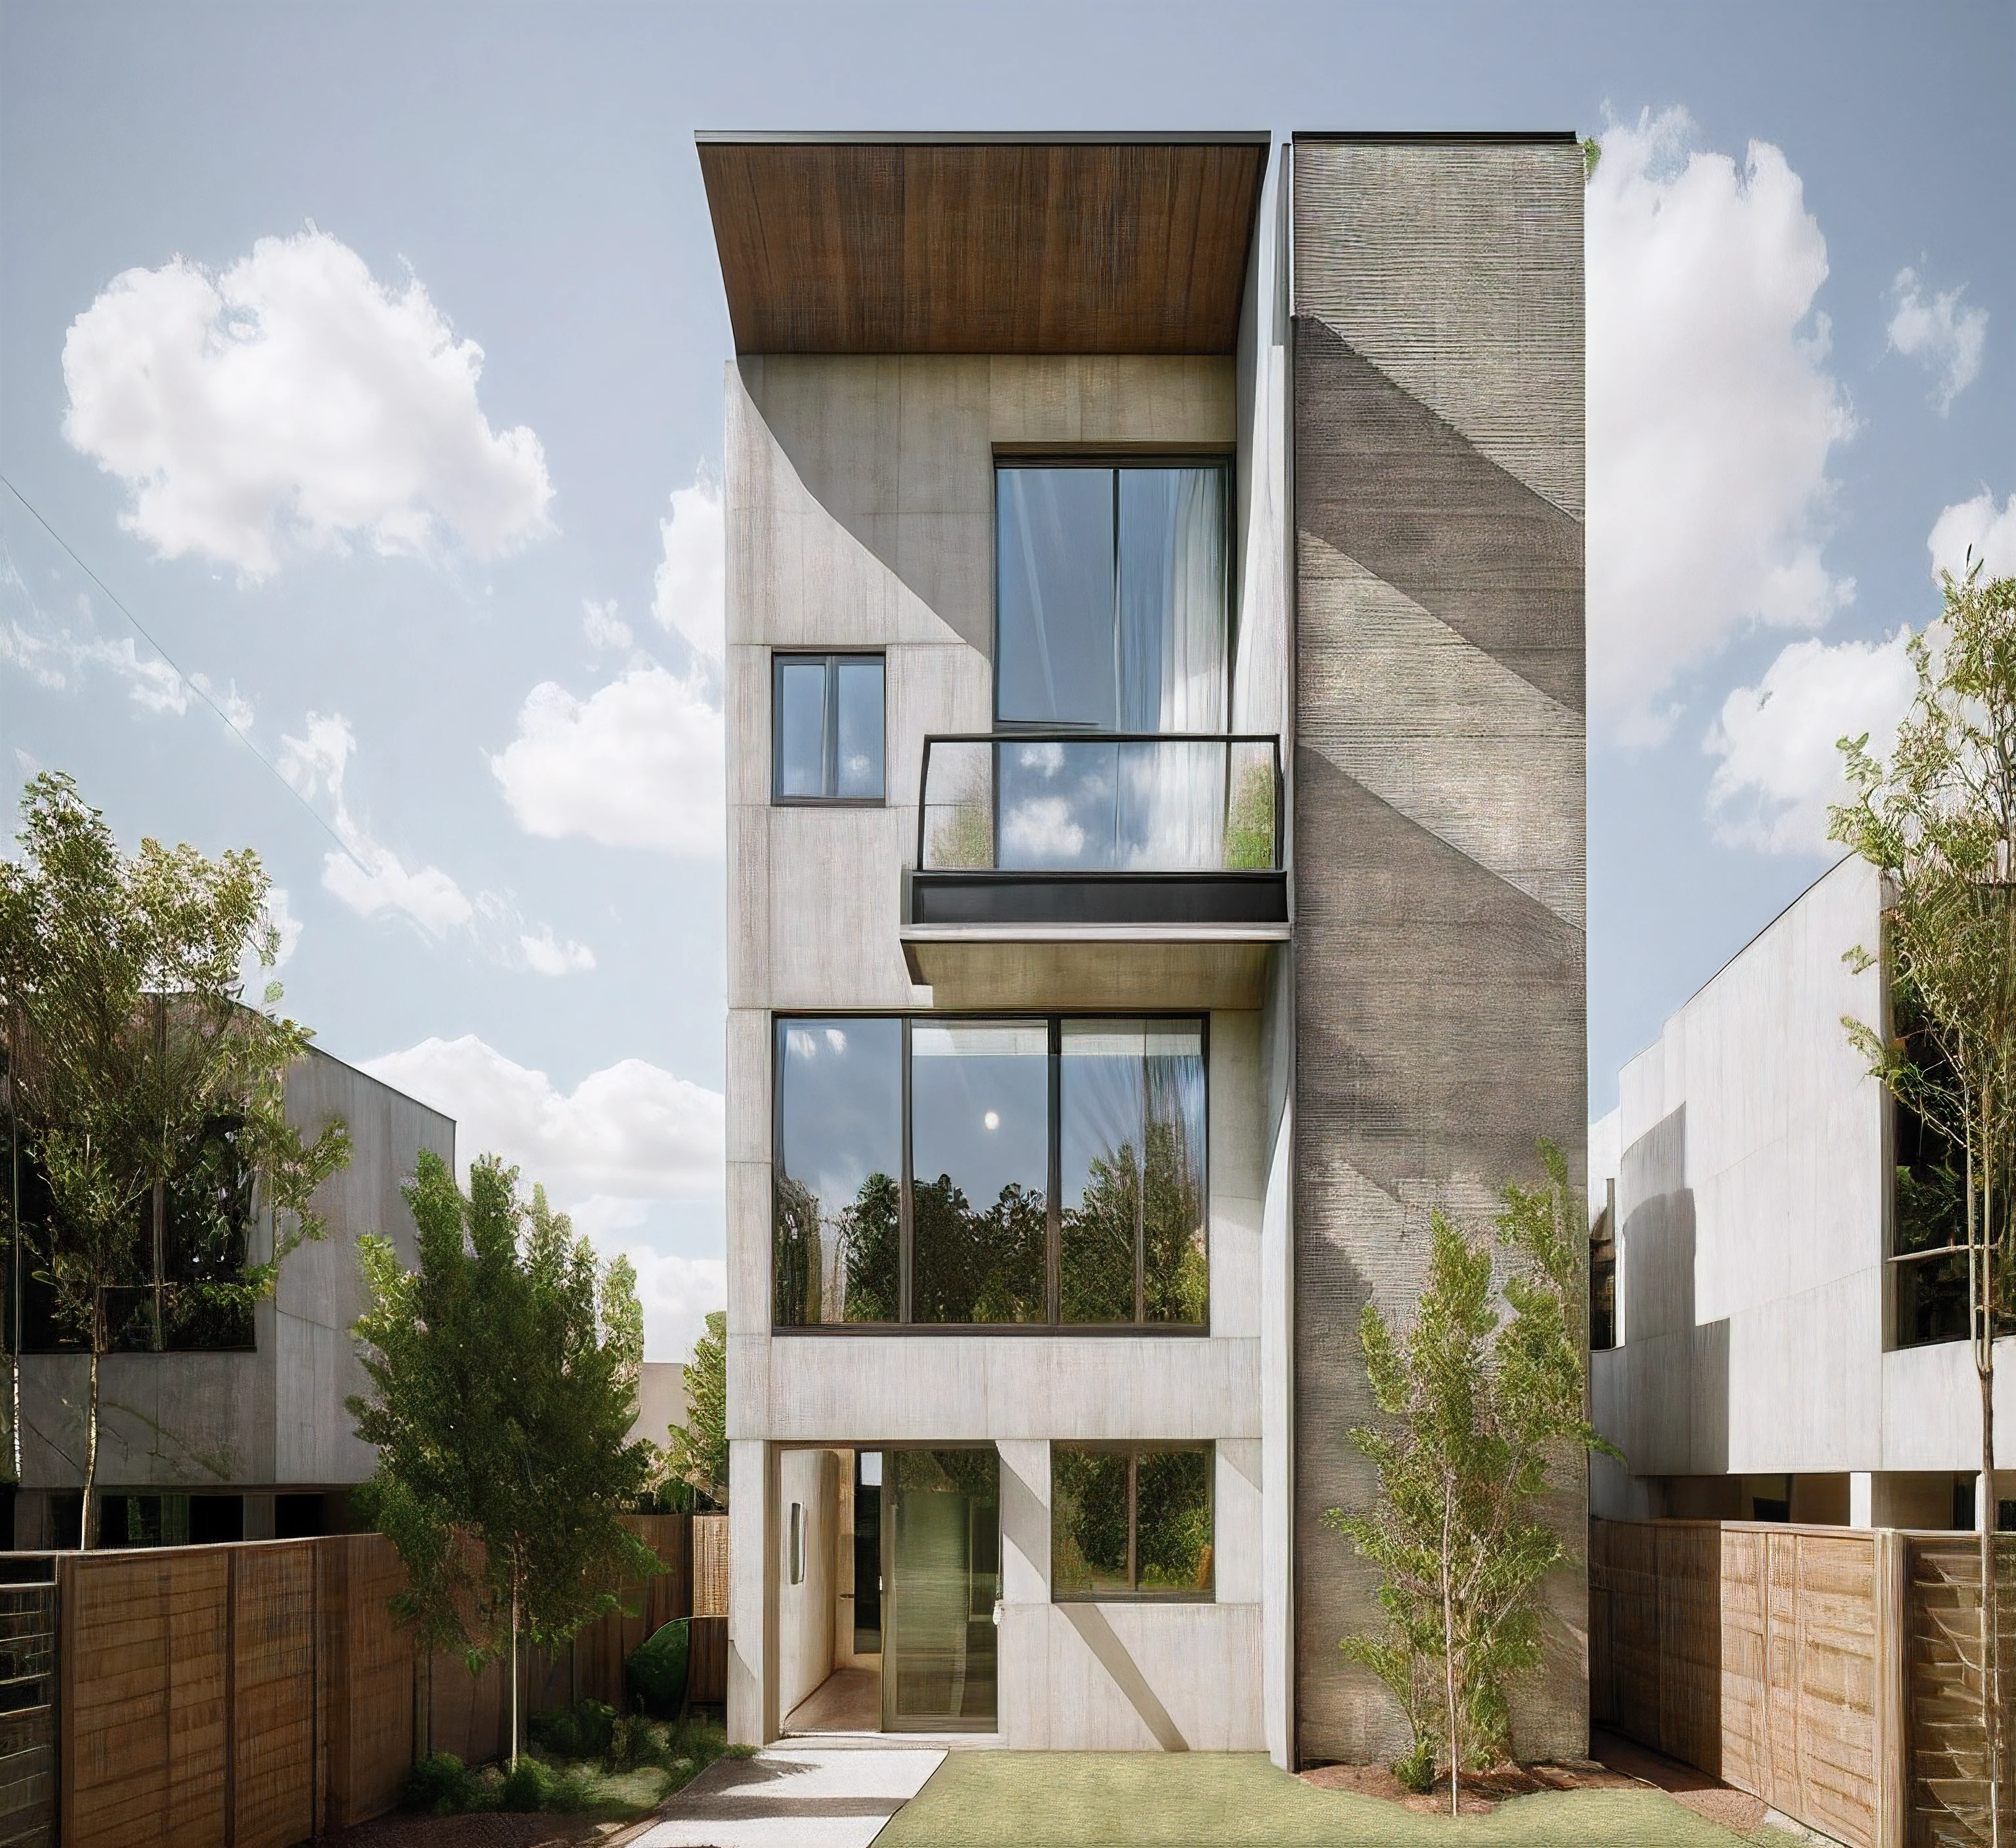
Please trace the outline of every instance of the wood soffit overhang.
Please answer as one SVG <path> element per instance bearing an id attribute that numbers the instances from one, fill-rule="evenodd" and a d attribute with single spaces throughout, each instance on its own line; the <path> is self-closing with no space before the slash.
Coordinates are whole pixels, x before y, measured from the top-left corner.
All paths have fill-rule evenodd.
<path id="1" fill-rule="evenodd" d="M 717 241 L 736 351 L 745 353 L 1229 355 L 1235 349 L 1245 272 L 1269 146 L 1268 136 L 1139 139 L 826 139 L 702 135 L 697 149 Z"/>

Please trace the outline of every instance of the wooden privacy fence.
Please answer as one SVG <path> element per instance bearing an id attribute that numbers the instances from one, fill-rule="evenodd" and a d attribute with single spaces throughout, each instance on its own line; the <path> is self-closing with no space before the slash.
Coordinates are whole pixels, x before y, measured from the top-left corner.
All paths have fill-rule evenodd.
<path id="1" fill-rule="evenodd" d="M 410 1634 L 394 1625 L 387 1601 L 405 1582 L 397 1554 L 383 1536 L 358 1536 L 59 1555 L 54 1560 L 60 1623 L 58 1806 L 63 1848 L 109 1848 L 141 1841 L 160 1848 L 286 1848 L 393 1807 L 415 1758 L 443 1749 L 473 1761 L 497 1755 L 508 1724 L 508 1687 L 495 1664 L 474 1678 L 457 1658 L 416 1661 Z M 679 1516 L 635 1518 L 670 1571 L 653 1580 L 637 1616 L 610 1612 L 549 1661 L 535 1655 L 526 1670 L 526 1711 L 589 1696 L 623 1706 L 622 1659 L 653 1621 L 681 1613 L 686 1601 L 685 1522 Z"/>
<path id="2" fill-rule="evenodd" d="M 1776 1810 L 1856 1848 L 1931 1848 L 1987 1843 L 1985 1755 L 1981 1724 L 1978 1544 L 1974 1536 L 1748 1522 L 1597 1521 L 1591 1525 L 1591 1719 L 1759 1796 Z M 2016 1739 L 2016 1536 L 1999 1542 L 2005 1738 Z M 2005 1779 L 2003 1827 L 2016 1826 Z"/>

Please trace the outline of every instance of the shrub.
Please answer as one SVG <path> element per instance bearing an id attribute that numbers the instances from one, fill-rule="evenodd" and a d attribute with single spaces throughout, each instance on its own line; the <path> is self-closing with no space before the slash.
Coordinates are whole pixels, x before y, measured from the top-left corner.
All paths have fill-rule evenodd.
<path id="1" fill-rule="evenodd" d="M 475 1807 L 481 1794 L 479 1781 L 455 1754 L 444 1752 L 435 1753 L 412 1767 L 408 1775 L 403 1798 L 407 1807 L 443 1816 L 463 1813 Z"/>
<path id="2" fill-rule="evenodd" d="M 523 1758 L 505 1774 L 500 1793 L 500 1807 L 505 1810 L 515 1813 L 535 1812 L 543 1807 L 547 1794 L 547 1781 L 538 1762 L 530 1758 Z"/>
<path id="3" fill-rule="evenodd" d="M 627 1770 L 643 1763 L 661 1762 L 670 1753 L 670 1729 L 641 1713 L 616 1719 L 611 1728 L 607 1759 L 614 1769 Z"/>
<path id="4" fill-rule="evenodd" d="M 675 1717 L 686 1691 L 690 1636 L 686 1619 L 674 1619 L 662 1626 L 626 1659 L 625 1669 L 629 1685 L 646 1711 L 663 1719 Z"/>
<path id="5" fill-rule="evenodd" d="M 533 1741 L 555 1757 L 574 1760 L 606 1758 L 610 1754 L 613 1730 L 617 1720 L 614 1709 L 603 1702 L 585 1698 L 564 1708 L 532 1714 L 528 1724 Z"/>
<path id="6" fill-rule="evenodd" d="M 1435 1769 L 1435 1750 L 1433 1739 L 1420 1738 L 1406 1753 L 1392 1762 L 1389 1768 L 1402 1788 L 1417 1794 L 1426 1794 L 1433 1789 Z"/>

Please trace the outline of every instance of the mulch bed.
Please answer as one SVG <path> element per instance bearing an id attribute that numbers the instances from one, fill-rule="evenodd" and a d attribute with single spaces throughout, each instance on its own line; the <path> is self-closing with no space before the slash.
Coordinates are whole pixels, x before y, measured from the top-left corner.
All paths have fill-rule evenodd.
<path id="1" fill-rule="evenodd" d="M 1459 1811 L 1463 1815 L 1488 1815 L 1509 1798 L 1550 1792 L 1656 1787 L 1704 1817 L 1742 1834 L 1761 1827 L 1766 1807 L 1759 1799 L 1635 1744 L 1599 1731 L 1591 1740 L 1595 1757 L 1581 1761 L 1505 1765 L 1463 1778 Z M 1442 1778 L 1431 1793 L 1415 1793 L 1404 1789 L 1384 1765 L 1336 1765 L 1322 1766 L 1301 1773 L 1301 1780 L 1312 1787 L 1380 1798 L 1419 1814 L 1449 1815 L 1449 1780 Z"/>

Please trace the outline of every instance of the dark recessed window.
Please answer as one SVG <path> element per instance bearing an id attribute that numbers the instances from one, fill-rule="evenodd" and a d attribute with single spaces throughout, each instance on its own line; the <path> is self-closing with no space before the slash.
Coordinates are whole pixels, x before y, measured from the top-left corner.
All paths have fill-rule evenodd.
<path id="1" fill-rule="evenodd" d="M 1056 1601 L 1143 1599 L 1209 1601 L 1214 1596 L 1211 1447 L 1208 1445 L 1055 1444 L 1052 1446 L 1052 1594 Z"/>
<path id="2" fill-rule="evenodd" d="M 1006 726 L 1069 726 L 1106 732 L 1218 733 L 1224 729 L 1226 701 L 1227 468 L 1222 463 L 1017 463 L 997 467 L 996 718 Z"/>
<path id="3" fill-rule="evenodd" d="M 878 654 L 779 654 L 773 656 L 773 798 L 779 802 L 880 803 L 885 794 L 884 657 Z"/>
<path id="4" fill-rule="evenodd" d="M 988 1019 L 934 1016 L 779 1018 L 776 1022 L 772 1324 L 781 1328 L 859 1324 L 927 1326 L 1038 1325 L 1203 1330 L 1208 1320 L 1206 1046 L 1198 1018 Z"/>

